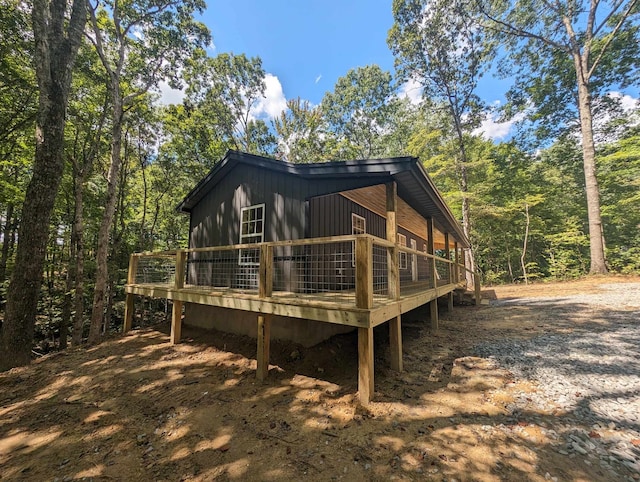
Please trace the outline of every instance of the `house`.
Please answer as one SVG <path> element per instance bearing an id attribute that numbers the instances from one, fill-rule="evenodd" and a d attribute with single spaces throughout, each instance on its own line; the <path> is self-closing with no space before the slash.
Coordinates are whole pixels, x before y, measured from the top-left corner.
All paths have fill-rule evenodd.
<path id="1" fill-rule="evenodd" d="M 373 391 L 372 329 L 377 325 L 390 321 L 395 367 L 401 369 L 401 314 L 429 302 L 433 320 L 437 322 L 437 297 L 448 296 L 451 306 L 453 290 L 465 284 L 462 250 L 469 248 L 469 241 L 417 158 L 411 157 L 303 164 L 293 164 L 231 150 L 185 198 L 177 210 L 189 215 L 189 249 L 168 253 L 144 253 L 131 256 L 125 329 L 130 328 L 134 294 L 174 299 L 173 342 L 179 341 L 182 307 L 185 303 L 184 323 L 258 337 L 258 377 L 265 377 L 268 370 L 268 342 L 271 337 L 312 345 L 340 332 L 359 329 L 361 357 L 360 371 L 368 372 L 358 387 L 365 402 Z"/>

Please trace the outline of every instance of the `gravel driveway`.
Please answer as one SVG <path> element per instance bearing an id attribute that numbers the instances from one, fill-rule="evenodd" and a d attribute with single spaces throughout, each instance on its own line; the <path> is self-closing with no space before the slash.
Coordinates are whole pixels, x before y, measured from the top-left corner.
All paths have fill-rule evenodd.
<path id="1" fill-rule="evenodd" d="M 523 395 L 508 407 L 512 414 L 541 412 L 562 414 L 562 420 L 549 430 L 558 436 L 557 452 L 573 458 L 576 453 L 587 457 L 586 463 L 599 465 L 610 472 L 612 480 L 640 480 L 640 283 L 601 284 L 599 293 L 554 297 L 502 300 L 496 300 L 491 303 L 497 306 L 519 305 L 547 310 L 554 329 L 528 340 L 506 339 L 502 341 L 482 344 L 476 347 L 477 355 L 493 359 L 502 367 L 512 372 L 517 379 L 529 380 L 536 385 L 537 391 Z"/>

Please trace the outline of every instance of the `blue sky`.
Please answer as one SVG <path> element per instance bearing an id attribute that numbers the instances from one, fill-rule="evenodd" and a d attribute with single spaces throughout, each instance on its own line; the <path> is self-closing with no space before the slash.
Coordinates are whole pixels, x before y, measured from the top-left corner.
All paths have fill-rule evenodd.
<path id="1" fill-rule="evenodd" d="M 257 116 L 267 119 L 276 116 L 285 108 L 287 99 L 300 97 L 318 105 L 325 92 L 332 90 L 338 78 L 345 75 L 350 69 L 375 63 L 385 70 L 394 72 L 394 58 L 386 43 L 387 34 L 393 22 L 390 0 L 210 0 L 202 19 L 212 32 L 214 46 L 210 54 L 229 52 L 261 57 L 267 75 L 266 82 L 267 86 L 266 97 L 258 107 Z M 504 101 L 504 94 L 509 86 L 509 81 L 488 76 L 481 81 L 478 93 L 489 106 Z M 497 140 L 508 139 L 513 122 L 499 124 L 489 115 L 483 124 L 482 130 L 487 137 Z M 162 101 L 166 103 L 180 101 L 182 96 L 179 92 L 172 92 L 164 85 Z M 420 92 L 414 85 L 400 86 L 400 92 L 417 100 Z"/>
<path id="2" fill-rule="evenodd" d="M 300 96 L 314 103 L 319 103 L 324 93 L 332 89 L 337 79 L 346 74 L 349 69 L 375 63 L 387 70 L 393 70 L 394 59 L 386 44 L 387 32 L 392 24 L 391 5 L 389 0 L 236 0 L 230 1 L 210 0 L 204 20 L 211 30 L 216 51 L 240 53 L 261 57 L 266 71 L 278 77 L 287 98 Z"/>

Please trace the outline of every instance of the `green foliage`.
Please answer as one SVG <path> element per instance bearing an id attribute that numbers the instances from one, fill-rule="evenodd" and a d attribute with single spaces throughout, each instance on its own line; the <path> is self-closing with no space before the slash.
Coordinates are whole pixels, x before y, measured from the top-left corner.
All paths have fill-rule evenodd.
<path id="1" fill-rule="evenodd" d="M 186 91 L 187 97 L 184 103 L 186 115 L 195 117 L 190 127 L 196 139 L 202 139 L 200 152 L 205 153 L 207 145 L 222 146 L 224 151 L 230 148 L 258 154 L 269 155 L 275 151 L 276 141 L 265 122 L 254 115 L 266 89 L 265 74 L 260 57 L 248 58 L 243 54 L 239 55 L 224 53 L 209 58 L 204 50 L 198 49 L 186 65 L 184 74 L 188 87 Z M 205 162 L 212 164 L 221 158 L 213 158 L 207 157 Z"/>
<path id="2" fill-rule="evenodd" d="M 321 103 L 321 110 L 331 131 L 335 137 L 335 142 L 327 157 L 333 159 L 371 158 L 381 156 L 384 151 L 384 144 L 381 140 L 388 129 L 393 113 L 397 108 L 397 101 L 392 98 L 393 92 L 391 73 L 383 71 L 377 64 L 350 70 L 345 76 L 338 79 L 333 92 L 327 92 Z"/>
<path id="3" fill-rule="evenodd" d="M 307 101 L 298 98 L 287 101 L 287 109 L 277 118 L 273 120 L 273 126 L 278 137 L 278 155 L 281 159 L 295 163 L 306 163 L 322 161 L 327 148 L 329 132 L 327 124 L 319 106 L 313 106 Z"/>

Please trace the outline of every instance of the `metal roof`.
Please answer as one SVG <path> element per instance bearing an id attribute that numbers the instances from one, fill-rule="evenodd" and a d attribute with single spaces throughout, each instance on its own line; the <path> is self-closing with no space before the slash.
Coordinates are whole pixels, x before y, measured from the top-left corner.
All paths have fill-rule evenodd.
<path id="1" fill-rule="evenodd" d="M 315 183 L 310 197 L 338 192 L 395 180 L 397 184 L 397 193 L 402 199 L 424 217 L 433 219 L 435 225 L 440 231 L 451 233 L 462 247 L 469 247 L 469 242 L 462 229 L 417 157 L 402 157 L 379 159 L 370 159 L 302 164 L 294 164 L 266 157 L 230 150 L 225 156 L 187 195 L 177 207 L 178 211 L 187 213 L 236 166 L 244 164 L 277 171 L 308 180 L 328 182 Z M 341 180 L 333 185 L 330 180 Z"/>

